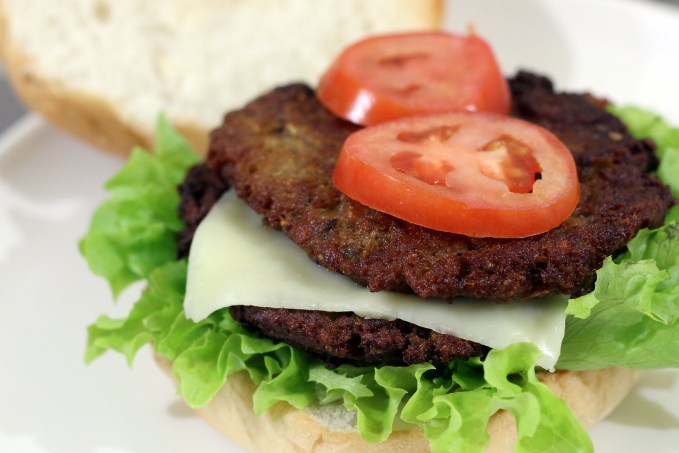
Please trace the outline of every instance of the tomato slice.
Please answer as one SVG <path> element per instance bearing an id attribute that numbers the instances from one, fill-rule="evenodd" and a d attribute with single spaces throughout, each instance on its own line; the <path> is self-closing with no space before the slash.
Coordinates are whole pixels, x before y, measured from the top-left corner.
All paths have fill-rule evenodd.
<path id="1" fill-rule="evenodd" d="M 377 36 L 359 42 L 346 49 L 321 78 L 317 91 L 320 101 L 333 113 L 357 124 L 370 125 L 384 121 L 417 114 L 463 110 L 492 112 L 503 114 L 509 113 L 511 100 L 508 85 L 501 72 L 490 46 L 482 39 L 474 34 L 460 35 L 443 32 L 413 33 Z"/>
<path id="2" fill-rule="evenodd" d="M 559 225 L 573 212 L 579 200 L 579 185 L 574 160 L 568 148 L 549 131 L 525 121 L 502 115 L 483 113 L 455 112 L 408 117 L 365 128 L 354 133 L 344 143 L 333 174 L 333 183 L 349 197 L 365 205 L 412 223 L 437 230 L 477 237 L 523 237 L 542 233 Z"/>

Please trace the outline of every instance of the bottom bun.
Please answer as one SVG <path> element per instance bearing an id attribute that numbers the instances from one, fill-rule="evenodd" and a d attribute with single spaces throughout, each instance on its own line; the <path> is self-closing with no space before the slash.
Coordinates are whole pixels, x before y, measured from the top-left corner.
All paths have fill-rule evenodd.
<path id="1" fill-rule="evenodd" d="M 395 432 L 384 442 L 378 444 L 368 443 L 355 431 L 347 430 L 346 412 L 340 405 L 337 411 L 300 411 L 285 403 L 278 403 L 259 417 L 254 414 L 252 400 L 256 387 L 245 371 L 229 376 L 221 391 L 205 406 L 195 409 L 211 426 L 250 452 L 330 453 L 345 452 L 358 453 L 429 452 L 430 448 L 422 429 L 409 429 Z M 621 402 L 638 380 L 639 371 L 621 368 L 609 368 L 595 371 L 571 371 L 539 374 L 539 378 L 557 395 L 566 400 L 581 423 L 588 428 L 604 418 Z M 494 453 L 513 452 L 516 439 L 516 426 L 513 416 L 505 411 L 500 411 L 491 418 L 488 428 L 490 439 L 487 452 Z M 166 374 L 172 376 L 170 361 L 155 354 L 156 361 Z"/>

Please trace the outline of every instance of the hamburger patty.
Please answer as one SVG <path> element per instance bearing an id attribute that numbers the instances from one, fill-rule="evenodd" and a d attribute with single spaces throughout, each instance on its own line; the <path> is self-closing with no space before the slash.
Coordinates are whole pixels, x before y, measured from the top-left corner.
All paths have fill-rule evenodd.
<path id="1" fill-rule="evenodd" d="M 652 143 L 632 139 L 622 124 L 602 109 L 602 103 L 587 95 L 555 94 L 548 79 L 522 72 L 511 81 L 515 115 L 544 126 L 560 137 L 574 154 L 581 183 L 581 201 L 572 216 L 560 226 L 542 235 L 518 239 L 471 238 L 428 230 L 365 207 L 345 197 L 331 185 L 331 171 L 343 140 L 358 127 L 338 119 L 325 111 L 307 86 L 295 85 L 280 88 L 252 102 L 242 110 L 226 115 L 223 126 L 213 132 L 208 162 L 191 170 L 182 188 L 181 214 L 188 226 L 178 239 L 181 254 L 187 254 L 195 228 L 224 190 L 231 186 L 263 217 L 265 224 L 283 231 L 306 250 L 314 260 L 332 270 L 339 271 L 374 290 L 397 290 L 447 298 L 458 296 L 489 297 L 501 300 L 557 293 L 580 294 L 589 290 L 605 257 L 619 251 L 640 228 L 659 225 L 672 200 L 667 188 L 648 172 L 657 166 Z M 454 357 L 478 356 L 485 352 L 480 345 L 399 321 L 367 320 L 353 314 L 232 306 L 231 313 L 239 322 L 272 338 L 288 342 L 332 363 L 347 361 L 360 364 L 447 363 Z"/>
<path id="2" fill-rule="evenodd" d="M 325 362 L 333 365 L 348 362 L 364 365 L 376 365 L 385 364 L 396 365 L 429 362 L 440 364 L 449 363 L 453 358 L 479 356 L 485 352 L 481 345 L 449 335 L 442 334 L 399 320 L 392 321 L 362 318 L 352 313 L 342 313 L 235 306 L 230 309 L 231 315 L 247 327 L 264 332 L 268 337 L 279 339 L 322 358 Z"/>
<path id="3" fill-rule="evenodd" d="M 363 318 L 351 313 L 334 313 L 315 311 L 235 306 L 230 309 L 231 316 L 251 330 L 259 331 L 271 338 L 283 341 L 319 357 L 331 366 L 347 362 L 363 365 L 389 364 L 396 365 L 429 362 L 439 364 L 449 363 L 454 357 L 470 357 L 483 355 L 485 349 L 479 344 L 450 335 L 445 335 L 399 320 L 391 321 Z M 187 228 L 178 234 L 177 241 L 180 256 L 187 256 L 191 241 L 198 225 L 228 186 L 204 163 L 190 169 L 181 187 L 180 215 L 187 224 Z"/>
<path id="4" fill-rule="evenodd" d="M 606 257 L 620 251 L 639 229 L 660 225 L 672 199 L 668 189 L 650 173 L 657 165 L 651 143 L 633 139 L 619 120 L 606 112 L 599 103 L 589 96 L 555 93 L 548 79 L 526 73 L 521 73 L 511 81 L 514 114 L 552 130 L 569 148 L 575 157 L 581 187 L 581 199 L 574 213 L 558 227 L 544 234 L 517 239 L 473 238 L 427 229 L 368 208 L 346 197 L 332 185 L 331 176 L 336 158 L 344 140 L 357 127 L 333 116 L 320 105 L 311 89 L 302 85 L 291 85 L 277 89 L 257 99 L 241 110 L 226 115 L 222 126 L 212 132 L 207 164 L 257 212 L 264 215 L 266 224 L 283 232 L 306 251 L 312 259 L 330 270 L 342 273 L 374 291 L 391 290 L 414 293 L 423 297 L 453 298 L 460 296 L 509 300 L 552 294 L 580 294 L 591 289 L 597 271 Z"/>

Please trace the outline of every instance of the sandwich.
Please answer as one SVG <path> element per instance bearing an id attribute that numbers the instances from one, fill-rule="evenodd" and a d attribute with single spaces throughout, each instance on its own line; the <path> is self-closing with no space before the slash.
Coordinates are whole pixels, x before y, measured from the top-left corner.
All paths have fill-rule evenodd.
<path id="1" fill-rule="evenodd" d="M 192 2 L 190 10 L 180 2 L 166 2 L 161 16 L 135 2 L 60 2 L 58 7 L 32 1 L 1 0 L 0 5 L 0 51 L 12 81 L 26 102 L 51 121 L 105 149 L 127 156 L 133 144 L 152 147 L 150 118 L 164 109 L 181 135 L 162 117 L 158 122 L 154 154 L 136 148 L 124 169 L 107 183 L 112 196 L 96 213 L 81 248 L 94 272 L 107 278 L 116 297 L 135 281 L 145 281 L 146 289 L 126 319 L 99 318 L 89 329 L 88 362 L 110 349 L 123 353 L 131 363 L 140 347 L 151 342 L 159 365 L 177 381 L 180 395 L 210 423 L 250 451 L 495 451 L 592 450 L 585 429 L 610 412 L 634 383 L 639 370 L 677 366 L 677 212 L 667 188 L 677 197 L 677 131 L 648 111 L 616 107 L 589 94 L 558 93 L 547 78 L 529 73 L 517 73 L 499 93 L 511 86 L 512 99 L 486 107 L 540 124 L 579 154 L 579 173 L 612 172 L 625 178 L 605 178 L 608 197 L 588 198 L 591 188 L 583 178 L 576 213 L 549 231 L 517 239 L 465 237 L 405 222 L 339 194 L 328 176 L 345 139 L 360 129 L 361 118 L 340 119 L 344 113 L 319 102 L 313 89 L 299 84 L 273 89 L 272 74 L 295 81 L 303 67 L 316 87 L 321 66 L 343 45 L 362 36 L 395 29 L 429 29 L 440 25 L 440 1 L 326 2 L 316 5 L 290 0 L 272 10 L 254 1 Z M 210 307 L 203 296 L 187 300 L 187 274 L 197 261 L 203 229 L 225 210 L 242 221 L 238 239 L 226 242 L 231 256 L 236 245 L 264 257 L 228 285 L 252 283 L 232 307 Z M 314 289 L 316 309 L 256 307 L 265 297 L 252 298 L 251 287 L 279 297 L 298 274 L 312 275 L 286 298 L 298 303 L 303 289 Z M 269 188 L 300 172 L 294 151 L 309 160 L 319 151 L 326 157 L 303 184 L 288 184 L 289 200 Z M 232 55 L 250 55 L 236 62 L 246 76 L 230 79 L 234 69 L 195 72 L 222 60 L 225 45 Z M 467 262 L 449 260 L 446 266 L 430 266 L 426 258 L 449 249 L 451 236 Z M 208 164 L 200 162 L 208 147 L 205 131 L 233 103 L 248 105 L 228 114 L 212 136 Z M 515 190 L 529 190 L 544 176 L 530 160 L 518 166 L 531 170 Z M 531 253 L 526 244 L 544 235 L 558 238 L 544 245 L 556 261 Z M 248 30 L 241 21 L 223 27 L 233 9 L 266 25 Z M 320 308 L 366 297 L 371 308 L 340 308 L 332 315 Z M 439 278 L 448 267 L 457 268 L 456 295 Z M 214 38 L 200 53 L 187 44 L 196 33 Z M 396 162 L 403 173 L 421 168 L 409 153 Z M 373 312 L 385 296 L 384 306 L 403 308 L 398 315 Z M 362 18 L 340 28 L 325 21 L 340 17 Z M 262 273 L 276 264 L 286 286 Z M 247 36 L 250 52 L 237 52 L 235 37 Z M 315 39 L 323 28 L 343 31 L 332 39 Z M 126 67 L 125 77 L 111 78 L 110 68 Z M 381 254 L 387 238 L 401 249 Z M 502 251 L 491 244 L 524 243 Z M 569 242 L 569 222 L 575 237 L 587 244 Z M 239 260 L 230 270 L 241 271 L 248 264 Z M 129 96 L 130 87 L 141 87 L 141 96 Z M 353 296 L 332 299 L 349 287 Z M 502 272 L 487 268 L 489 257 Z M 269 53 L 272 36 L 279 47 Z"/>
<path id="2" fill-rule="evenodd" d="M 94 272 L 107 277 L 115 294 L 141 278 L 149 285 L 126 319 L 99 318 L 89 329 L 88 362 L 110 349 L 124 353 L 131 362 L 139 348 L 151 342 L 159 362 L 177 381 L 179 394 L 217 428 L 251 451 L 494 451 L 592 451 L 585 429 L 610 412 L 634 383 L 638 370 L 678 366 L 679 250 L 677 192 L 676 130 L 648 112 L 617 108 L 589 94 L 559 93 L 545 76 L 521 72 L 506 81 L 511 100 L 507 106 L 462 106 L 480 112 L 411 114 L 364 127 L 361 119 L 342 117 L 314 90 L 298 83 L 276 88 L 225 116 L 222 125 L 212 132 L 206 162 L 200 160 L 162 117 L 159 121 L 155 155 L 136 149 L 125 167 L 106 184 L 113 196 L 95 213 L 90 231 L 79 245 Z M 418 194 L 404 212 L 393 213 L 352 197 L 337 170 L 342 155 L 355 143 L 393 132 L 407 154 L 392 153 L 387 159 L 398 173 L 438 189 L 456 169 L 438 162 L 433 170 L 416 155 L 431 142 L 444 142 L 479 119 L 504 123 L 508 112 L 530 130 L 537 127 L 567 146 L 579 181 L 574 186 L 561 182 L 570 167 L 552 164 L 525 140 L 503 132 L 482 149 L 484 158 L 500 149 L 500 177 L 489 163 L 486 176 L 525 198 L 542 196 L 545 185 L 572 188 L 555 191 L 560 213 L 546 216 L 540 210 L 464 223 L 464 235 L 448 225 L 431 227 L 420 217 L 408 219 L 424 200 Z M 527 178 L 510 179 L 508 169 L 529 169 Z"/>

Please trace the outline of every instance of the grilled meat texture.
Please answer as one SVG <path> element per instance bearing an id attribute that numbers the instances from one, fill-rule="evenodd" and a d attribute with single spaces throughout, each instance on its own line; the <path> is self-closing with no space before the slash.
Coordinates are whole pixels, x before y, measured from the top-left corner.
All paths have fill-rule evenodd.
<path id="1" fill-rule="evenodd" d="M 455 357 L 475 357 L 485 353 L 485 349 L 479 344 L 450 335 L 445 335 L 399 320 L 391 321 L 363 318 L 351 313 L 342 313 L 236 306 L 230 309 L 231 315 L 249 329 L 262 332 L 268 337 L 286 342 L 320 358 L 330 366 L 335 366 L 345 362 L 360 365 L 372 365 L 383 364 L 398 365 L 428 362 L 445 365 Z M 203 164 L 192 168 L 179 189 L 181 197 L 180 214 L 188 227 L 177 236 L 180 257 L 187 256 L 193 236 L 198 225 L 228 186 L 207 165 Z"/>
<path id="2" fill-rule="evenodd" d="M 438 333 L 400 320 L 390 321 L 375 319 L 365 319 L 351 313 L 331 313 L 327 312 L 235 306 L 229 310 L 235 319 L 254 330 L 265 332 L 267 336 L 280 339 L 291 345 L 307 351 L 331 365 L 350 363 L 361 365 L 404 365 L 428 362 L 439 364 L 445 364 L 457 357 L 481 356 L 485 351 L 481 345 L 452 336 Z"/>
<path id="3" fill-rule="evenodd" d="M 446 298 L 458 296 L 487 297 L 503 300 L 557 293 L 580 294 L 590 290 L 604 258 L 619 251 L 640 228 L 659 225 L 672 200 L 668 190 L 650 172 L 657 166 L 652 143 L 632 139 L 622 124 L 603 109 L 605 103 L 587 95 L 557 94 L 548 79 L 522 72 L 510 81 L 514 98 L 514 115 L 544 126 L 561 138 L 574 154 L 581 183 L 581 200 L 574 214 L 558 228 L 541 235 L 519 239 L 473 238 L 438 232 L 410 224 L 358 204 L 338 192 L 330 182 L 333 166 L 343 140 L 358 127 L 338 119 L 324 110 L 307 86 L 295 85 L 279 88 L 226 117 L 223 126 L 213 132 L 208 163 L 192 169 L 180 190 L 182 198 L 180 213 L 189 227 L 178 236 L 181 256 L 187 253 L 195 229 L 217 199 L 230 185 L 258 212 L 264 215 L 264 224 L 281 230 L 306 250 L 313 260 L 375 290 L 396 290 Z M 332 365 L 348 362 L 363 365 L 379 364 L 446 363 L 454 357 L 480 356 L 486 352 L 481 345 L 448 335 L 439 334 L 402 321 L 367 320 L 350 313 L 335 313 L 237 306 L 230 309 L 232 316 L 249 328 L 308 351 Z"/>
<path id="4" fill-rule="evenodd" d="M 192 239 L 199 224 L 224 192 L 228 189 L 228 185 L 214 172 L 204 164 L 190 168 L 183 182 L 179 187 L 180 200 L 179 209 L 179 214 L 186 224 L 186 228 L 178 233 L 176 240 L 179 258 L 188 256 Z"/>
<path id="5" fill-rule="evenodd" d="M 314 261 L 331 270 L 342 273 L 374 291 L 391 290 L 414 293 L 423 297 L 453 298 L 459 296 L 490 298 L 507 301 L 551 294 L 581 294 L 590 290 L 604 258 L 620 251 L 640 228 L 659 226 L 672 199 L 668 189 L 650 173 L 657 165 L 652 143 L 633 139 L 619 120 L 606 112 L 599 101 L 587 95 L 555 93 L 549 79 L 521 72 L 511 80 L 515 115 L 546 127 L 564 141 L 575 157 L 581 186 L 581 199 L 574 213 L 560 226 L 544 234 L 518 239 L 475 238 L 441 232 L 410 224 L 387 214 L 370 209 L 346 197 L 332 185 L 331 178 L 334 163 L 344 139 L 358 127 L 333 116 L 320 105 L 311 89 L 302 85 L 291 85 L 277 89 L 257 99 L 241 110 L 226 115 L 222 126 L 212 133 L 207 164 L 257 212 L 264 215 L 265 224 L 282 231 L 305 250 Z"/>

